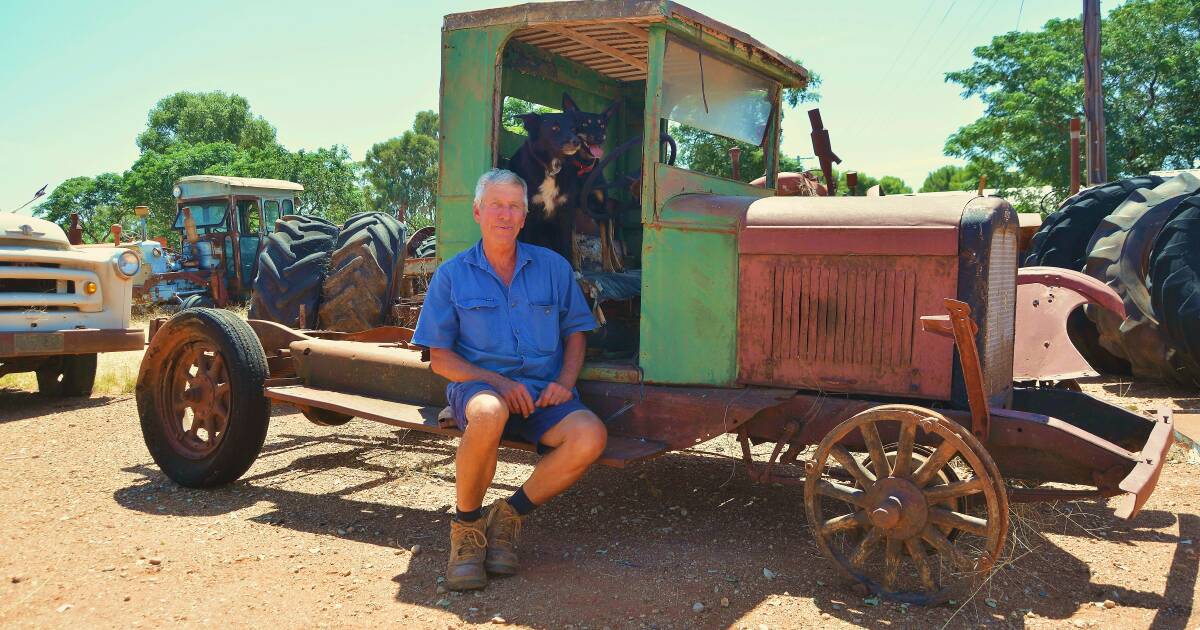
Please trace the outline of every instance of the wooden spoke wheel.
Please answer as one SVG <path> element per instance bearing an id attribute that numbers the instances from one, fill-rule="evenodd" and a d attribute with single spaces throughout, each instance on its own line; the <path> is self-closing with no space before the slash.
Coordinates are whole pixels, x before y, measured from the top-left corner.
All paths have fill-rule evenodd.
<path id="1" fill-rule="evenodd" d="M 1008 527 L 1007 499 L 999 471 L 987 452 L 969 430 L 928 409 L 905 405 L 883 405 L 863 412 L 839 424 L 822 441 L 807 468 L 804 503 L 818 548 L 843 572 L 883 598 L 911 604 L 930 604 L 944 601 L 987 574 L 1002 554 Z M 850 449 L 865 451 L 867 458 L 859 460 Z M 920 444 L 931 444 L 932 450 L 921 448 Z"/>
<path id="2" fill-rule="evenodd" d="M 184 486 L 205 487 L 233 481 L 246 471 L 257 457 L 265 438 L 269 419 L 269 405 L 263 394 L 263 382 L 268 372 L 265 355 L 255 335 L 246 323 L 227 311 L 203 308 L 182 310 L 159 329 L 147 350 L 140 369 L 136 392 L 143 436 L 153 458 L 167 476 Z"/>

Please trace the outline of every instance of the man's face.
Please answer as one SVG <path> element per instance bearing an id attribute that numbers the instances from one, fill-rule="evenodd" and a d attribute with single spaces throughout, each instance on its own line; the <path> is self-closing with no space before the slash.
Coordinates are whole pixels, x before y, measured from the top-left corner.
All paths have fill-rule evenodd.
<path id="1" fill-rule="evenodd" d="M 481 199 L 473 208 L 473 216 L 480 226 L 482 236 L 485 241 L 502 242 L 515 242 L 518 234 L 524 224 L 526 216 L 526 196 L 520 186 L 508 184 L 491 184 L 486 187 Z"/>

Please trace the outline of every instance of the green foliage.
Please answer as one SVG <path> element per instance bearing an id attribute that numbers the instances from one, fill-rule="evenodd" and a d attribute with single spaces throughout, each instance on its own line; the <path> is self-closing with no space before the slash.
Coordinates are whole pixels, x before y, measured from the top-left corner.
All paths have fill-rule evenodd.
<path id="1" fill-rule="evenodd" d="M 523 123 L 517 117 L 524 114 L 533 113 L 562 113 L 557 110 L 510 96 L 504 98 L 501 115 L 501 125 L 510 132 L 526 135 Z"/>
<path id="2" fill-rule="evenodd" d="M 276 145 L 260 149 L 238 152 L 230 162 L 212 164 L 205 169 L 204 174 L 280 179 L 299 183 L 305 187 L 301 197 L 303 213 L 322 216 L 336 223 L 342 222 L 351 215 L 367 208 L 362 190 L 358 186 L 358 165 L 351 159 L 347 148 L 337 145 L 312 151 L 302 150 L 292 153 Z"/>
<path id="3" fill-rule="evenodd" d="M 147 205 L 151 210 L 148 219 L 150 235 L 169 235 L 176 211 L 172 191 L 174 183 L 183 176 L 206 173 L 210 167 L 230 163 L 237 159 L 240 152 L 236 146 L 227 142 L 192 144 L 179 143 L 161 152 L 148 150 L 124 173 L 121 200 L 125 206 Z"/>
<path id="4" fill-rule="evenodd" d="M 374 145 L 367 151 L 363 165 L 367 198 L 372 208 L 404 219 L 411 231 L 433 224 L 438 176 L 438 117 L 434 111 L 418 112 L 411 130 L 405 131 L 402 135 Z"/>
<path id="5" fill-rule="evenodd" d="M 888 195 L 901 194 L 908 194 L 913 192 L 911 187 L 907 185 L 904 181 L 897 177 L 893 176 L 883 176 L 879 181 L 882 192 Z"/>
<path id="6" fill-rule="evenodd" d="M 132 212 L 123 211 L 119 199 L 121 191 L 121 176 L 114 173 L 104 173 L 96 177 L 76 177 L 68 179 L 54 189 L 47 199 L 35 207 L 35 214 L 68 229 L 70 224 L 69 216 L 73 212 L 79 213 L 84 242 L 96 243 L 108 238 L 110 226 L 133 218 Z"/>
<path id="7" fill-rule="evenodd" d="M 733 178 L 729 149 L 736 147 L 740 148 L 740 181 L 748 182 L 763 176 L 765 172 L 764 150 L 760 147 L 749 143 L 741 142 L 710 133 L 690 126 L 672 122 L 669 127 L 669 134 L 675 139 L 679 151 L 677 164 L 688 169 L 729 179 Z M 799 171 L 803 169 L 802 162 L 797 158 L 781 155 L 780 162 L 780 171 Z"/>
<path id="8" fill-rule="evenodd" d="M 977 167 L 972 163 L 966 166 L 946 165 L 929 173 L 918 192 L 965 191 L 977 189 L 979 175 Z"/>
<path id="9" fill-rule="evenodd" d="M 1048 21 L 1039 32 L 1009 32 L 974 50 L 976 61 L 970 68 L 946 74 L 946 80 L 963 86 L 963 97 L 979 96 L 987 107 L 982 117 L 951 135 L 944 146 L 946 154 L 967 159 L 988 178 L 989 186 L 1005 189 L 1049 184 L 1061 192 L 1069 183 L 1068 119 L 1083 116 L 1083 73 L 1082 28 L 1078 19 Z M 1132 0 L 1112 10 L 1102 25 L 1102 51 L 1109 179 L 1138 175 L 1154 169 L 1192 166 L 1200 157 L 1200 127 L 1195 124 L 1200 91 L 1200 6 L 1193 0 Z"/>
<path id="10" fill-rule="evenodd" d="M 148 114 L 147 129 L 138 136 L 136 142 L 143 153 L 150 151 L 162 152 L 177 143 L 195 144 L 225 142 L 247 149 L 266 147 L 275 144 L 275 129 L 261 117 L 253 117 L 246 98 L 218 91 L 208 92 L 179 92 L 161 99 Z"/>

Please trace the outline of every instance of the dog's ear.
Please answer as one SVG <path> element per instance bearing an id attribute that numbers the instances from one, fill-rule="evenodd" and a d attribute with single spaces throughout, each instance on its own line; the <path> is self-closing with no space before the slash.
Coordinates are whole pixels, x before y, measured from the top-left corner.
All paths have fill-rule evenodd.
<path id="1" fill-rule="evenodd" d="M 580 110 L 576 104 L 566 92 L 563 93 L 562 108 L 565 113 L 576 114 L 580 112 Z"/>
<path id="2" fill-rule="evenodd" d="M 515 117 L 522 121 L 524 127 L 530 138 L 536 140 L 540 130 L 541 115 L 536 113 L 519 114 Z"/>
<path id="3" fill-rule="evenodd" d="M 614 100 L 601 114 L 602 118 L 606 121 L 610 120 L 615 113 L 617 112 L 620 106 L 620 101 Z"/>

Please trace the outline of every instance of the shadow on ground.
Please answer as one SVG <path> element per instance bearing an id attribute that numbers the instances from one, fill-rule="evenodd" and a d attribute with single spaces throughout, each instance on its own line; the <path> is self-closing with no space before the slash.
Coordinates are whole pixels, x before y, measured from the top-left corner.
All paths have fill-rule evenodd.
<path id="1" fill-rule="evenodd" d="M 758 607 L 779 605 L 782 594 L 811 598 L 822 612 L 850 623 L 872 625 L 882 622 L 919 627 L 989 623 L 1023 626 L 1025 609 L 1043 618 L 1064 619 L 1093 602 L 1112 598 L 1124 605 L 1156 611 L 1152 628 L 1184 628 L 1191 612 L 1198 566 L 1180 538 L 1200 539 L 1200 517 L 1149 510 L 1130 523 L 1117 521 L 1103 503 L 1086 501 L 1019 507 L 1014 513 L 1013 537 L 1019 550 L 967 602 L 926 608 L 868 603 L 818 552 L 804 517 L 800 487 L 752 484 L 736 462 L 705 455 L 676 453 L 622 471 L 597 467 L 567 494 L 536 512 L 525 528 L 522 574 L 494 582 L 479 595 L 436 594 L 448 544 L 448 512 L 453 500 L 453 439 L 398 430 L 385 439 L 357 432 L 350 424 L 336 434 L 316 436 L 283 433 L 269 440 L 252 475 L 221 489 L 195 490 L 177 487 L 151 463 L 126 469 L 143 479 L 114 493 L 115 501 L 129 509 L 160 516 L 214 516 L 266 501 L 275 508 L 251 520 L 323 536 L 336 536 L 335 528 L 353 526 L 347 537 L 365 545 L 422 545 L 431 555 L 395 576 L 397 600 L 423 606 L 445 606 L 469 622 L 486 621 L 493 613 L 533 627 L 558 628 L 565 624 L 675 626 L 730 626 Z M 1177 544 L 1165 593 L 1120 588 L 1093 577 L 1088 565 L 1041 534 L 1100 538 L 1097 545 L 1122 546 L 1146 539 Z M 363 500 L 355 497 L 389 484 L 400 490 L 428 489 L 422 507 Z M 321 493 L 289 491 L 288 481 L 316 475 L 337 488 Z M 396 467 L 378 463 L 380 451 L 402 451 L 413 464 Z M 502 449 L 500 464 L 534 464 L 534 455 Z M 1178 535 L 1167 538 L 1152 529 L 1178 525 Z M 353 483 L 338 483 L 340 471 L 353 471 Z M 705 603 L 701 618 L 690 611 L 694 602 Z M 513 484 L 499 484 L 499 490 L 514 491 Z"/>

